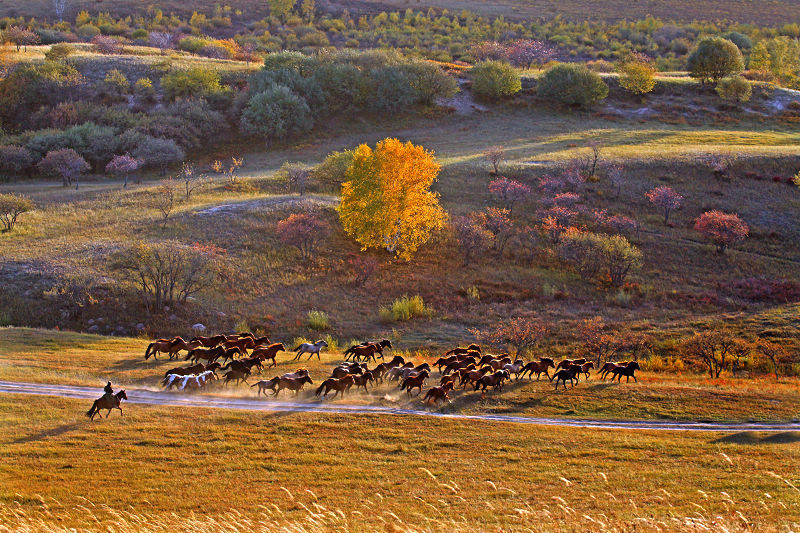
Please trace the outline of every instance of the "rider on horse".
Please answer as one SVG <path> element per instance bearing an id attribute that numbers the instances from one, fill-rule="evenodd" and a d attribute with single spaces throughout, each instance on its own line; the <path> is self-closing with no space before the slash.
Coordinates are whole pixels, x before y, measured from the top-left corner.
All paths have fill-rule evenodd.
<path id="1" fill-rule="evenodd" d="M 108 381 L 103 390 L 105 394 L 113 395 L 113 391 L 114 393 L 111 383 L 111 381 Z"/>

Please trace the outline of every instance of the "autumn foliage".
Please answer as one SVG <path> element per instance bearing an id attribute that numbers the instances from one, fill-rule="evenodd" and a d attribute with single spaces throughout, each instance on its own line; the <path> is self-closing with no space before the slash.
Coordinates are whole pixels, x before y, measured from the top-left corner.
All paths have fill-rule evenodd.
<path id="1" fill-rule="evenodd" d="M 442 229 L 448 217 L 439 204 L 439 195 L 429 189 L 437 178 L 440 168 L 432 153 L 419 146 L 390 138 L 378 142 L 374 150 L 364 143 L 355 150 L 353 160 L 346 173 L 346 182 L 342 184 L 342 199 L 338 210 L 343 229 L 361 244 L 362 248 L 381 247 L 407 261 L 430 237 L 434 231 Z"/>
<path id="2" fill-rule="evenodd" d="M 730 246 L 744 240 L 749 235 L 749 227 L 738 215 L 726 213 L 715 210 L 705 212 L 695 220 L 695 229 L 701 233 L 705 238 L 717 246 L 717 253 L 723 253 Z"/>

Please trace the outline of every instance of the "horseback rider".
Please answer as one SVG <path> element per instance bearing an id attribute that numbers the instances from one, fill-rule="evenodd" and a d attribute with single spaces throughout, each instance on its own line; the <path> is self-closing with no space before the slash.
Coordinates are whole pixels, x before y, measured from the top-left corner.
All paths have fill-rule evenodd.
<path id="1" fill-rule="evenodd" d="M 113 391 L 114 393 L 111 383 L 111 381 L 108 381 L 103 390 L 104 390 L 104 393 L 107 394 L 113 395 Z"/>

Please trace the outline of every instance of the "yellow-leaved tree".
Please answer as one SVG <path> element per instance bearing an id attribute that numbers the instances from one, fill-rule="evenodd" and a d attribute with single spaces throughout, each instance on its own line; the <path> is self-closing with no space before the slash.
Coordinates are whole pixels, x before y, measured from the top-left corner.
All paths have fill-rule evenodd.
<path id="1" fill-rule="evenodd" d="M 352 162 L 345 173 L 345 181 L 342 185 L 342 198 L 338 211 L 344 230 L 361 244 L 363 249 L 374 247 L 382 247 L 406 261 L 428 240 L 433 232 L 444 227 L 447 215 L 439 204 L 439 194 L 429 190 L 440 170 L 432 152 L 408 142 L 404 143 L 396 139 L 388 138 L 377 143 L 374 150 L 364 143 L 355 150 Z"/>

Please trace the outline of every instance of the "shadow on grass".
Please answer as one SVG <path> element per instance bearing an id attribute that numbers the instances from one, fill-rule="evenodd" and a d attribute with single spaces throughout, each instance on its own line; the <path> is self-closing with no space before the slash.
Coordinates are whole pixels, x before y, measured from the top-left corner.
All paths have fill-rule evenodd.
<path id="1" fill-rule="evenodd" d="M 791 444 L 800 442 L 800 432 L 790 432 L 772 433 L 762 437 L 757 432 L 747 431 L 735 433 L 713 440 L 712 443 L 729 443 L 747 445 L 770 444 Z"/>
<path id="2" fill-rule="evenodd" d="M 66 424 L 37 433 L 32 435 L 21 437 L 11 442 L 11 444 L 22 444 L 44 440 L 45 438 L 59 436 L 77 429 L 85 427 L 85 423 L 77 422 Z"/>

